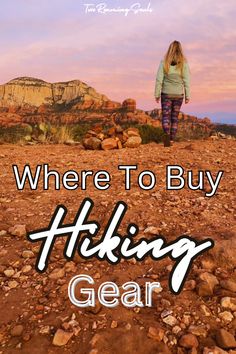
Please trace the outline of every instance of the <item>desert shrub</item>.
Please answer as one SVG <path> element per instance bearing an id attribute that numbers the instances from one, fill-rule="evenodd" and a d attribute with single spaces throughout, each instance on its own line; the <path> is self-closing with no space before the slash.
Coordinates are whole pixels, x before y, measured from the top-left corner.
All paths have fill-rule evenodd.
<path id="1" fill-rule="evenodd" d="M 84 136 L 88 130 L 92 129 L 92 124 L 90 123 L 84 123 L 80 124 L 76 124 L 72 126 L 72 131 L 73 139 L 76 141 L 81 141 Z"/>
<path id="2" fill-rule="evenodd" d="M 23 126 L 20 125 L 11 127 L 0 127 L 0 142 L 15 143 L 30 141 L 37 141 L 43 143 L 55 143 L 59 144 L 71 140 L 77 141 L 81 141 L 88 130 L 93 129 L 94 125 L 101 124 L 104 132 L 113 126 L 110 122 L 103 123 L 102 125 L 100 121 L 92 122 L 94 121 L 88 121 L 86 122 L 82 122 L 78 124 L 59 124 L 53 125 L 49 123 L 41 123 L 30 126 L 31 125 Z M 156 142 L 158 143 L 162 141 L 163 132 L 161 128 L 148 125 L 143 125 L 135 123 L 126 123 L 122 124 L 122 128 L 126 129 L 129 127 L 135 127 L 139 129 L 140 135 L 144 144 L 151 142 Z"/>
<path id="3" fill-rule="evenodd" d="M 83 124 L 57 124 L 45 123 L 41 123 L 36 125 L 35 125 L 33 129 L 33 137 L 36 141 L 56 143 L 57 144 L 64 143 L 69 140 L 80 141 L 84 135 L 91 127 L 91 125 L 82 123 Z"/>
<path id="4" fill-rule="evenodd" d="M 201 124 L 192 124 L 192 122 L 179 122 L 176 138 L 176 141 L 180 141 L 193 140 L 191 139 L 198 140 L 203 139 L 208 137 L 210 133 L 208 130 L 205 130 L 204 126 L 199 125 Z"/>
<path id="5" fill-rule="evenodd" d="M 162 128 L 158 127 L 154 127 L 150 125 L 144 124 L 146 125 L 137 125 L 137 127 L 139 130 L 140 135 L 142 139 L 142 143 L 145 144 L 152 142 L 154 142 L 158 143 L 162 142 L 164 133 L 163 132 Z"/>
<path id="6" fill-rule="evenodd" d="M 49 124 L 41 123 L 34 128 L 35 138 L 35 139 L 40 141 L 43 142 L 49 142 L 58 144 L 62 144 L 66 142 L 71 140 L 80 141 L 83 136 L 89 129 L 90 126 L 86 124 Z"/>
<path id="7" fill-rule="evenodd" d="M 30 140 L 30 137 L 32 130 L 31 126 L 25 125 L 26 126 L 18 125 L 13 125 L 15 126 L 3 127 L 0 126 L 0 142 L 11 143 L 16 143 L 24 141 Z"/>
<path id="8" fill-rule="evenodd" d="M 48 140 L 51 142 L 58 144 L 62 144 L 68 141 L 73 140 L 73 134 L 72 129 L 70 126 L 66 125 L 61 125 L 59 126 L 51 126 L 49 132 L 47 136 L 47 140 Z"/>
<path id="9" fill-rule="evenodd" d="M 86 132 L 90 129 L 91 129 L 91 125 L 89 124 L 48 124 L 46 129 L 42 131 L 42 129 L 41 128 L 41 133 L 43 133 L 45 137 L 44 141 L 46 142 L 50 142 L 56 144 L 62 144 L 70 140 L 79 141 L 81 141 L 82 138 Z"/>
<path id="10" fill-rule="evenodd" d="M 131 127 L 134 127 L 138 129 L 141 137 L 142 139 L 142 143 L 145 144 L 149 143 L 150 142 L 154 142 L 159 143 L 163 141 L 163 137 L 164 133 L 161 127 L 156 127 L 146 124 L 140 124 L 132 122 L 124 122 L 126 123 L 122 123 L 121 125 L 124 130 Z"/>
<path id="11" fill-rule="evenodd" d="M 223 124 L 217 123 L 219 124 L 215 124 L 215 130 L 216 132 L 220 132 L 225 134 L 227 135 L 231 135 L 235 137 L 236 137 L 236 125 L 232 124 L 225 124 L 221 123 Z"/>

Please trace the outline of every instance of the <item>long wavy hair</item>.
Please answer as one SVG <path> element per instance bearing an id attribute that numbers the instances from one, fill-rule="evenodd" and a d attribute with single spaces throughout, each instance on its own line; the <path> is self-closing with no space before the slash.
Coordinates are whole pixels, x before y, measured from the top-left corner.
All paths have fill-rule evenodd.
<path id="1" fill-rule="evenodd" d="M 178 69 L 180 69 L 181 75 L 183 75 L 183 71 L 184 63 L 187 61 L 185 56 L 184 55 L 182 47 L 180 42 L 175 40 L 170 45 L 164 57 L 164 72 L 168 74 L 171 63 L 174 62 L 176 63 Z"/>

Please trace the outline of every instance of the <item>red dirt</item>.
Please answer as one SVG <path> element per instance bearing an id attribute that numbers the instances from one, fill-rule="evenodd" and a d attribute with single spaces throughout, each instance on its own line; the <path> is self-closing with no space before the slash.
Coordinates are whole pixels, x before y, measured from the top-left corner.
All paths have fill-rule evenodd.
<path id="1" fill-rule="evenodd" d="M 232 320 L 228 322 L 218 316 L 224 311 L 220 304 L 223 296 L 236 297 L 236 293 L 221 286 L 224 279 L 236 281 L 235 266 L 236 262 L 235 247 L 236 226 L 235 221 L 235 191 L 236 143 L 232 140 L 211 141 L 207 140 L 176 143 L 172 148 L 165 148 L 158 144 L 143 145 L 138 148 L 109 151 L 85 151 L 76 146 L 52 145 L 20 146 L 14 145 L 0 145 L 0 230 L 7 230 L 6 234 L 1 235 L 0 252 L 0 299 L 0 353 L 12 354 L 21 352 L 25 354 L 64 353 L 90 354 L 137 353 L 202 353 L 204 347 L 216 346 L 217 342 L 216 329 L 225 328 L 235 336 L 236 323 L 235 312 L 228 310 L 232 315 Z M 26 225 L 27 230 L 33 230 L 47 226 L 57 205 L 64 204 L 68 209 L 67 222 L 72 222 L 76 212 L 85 196 L 93 199 L 95 205 L 91 215 L 91 220 L 97 220 L 103 230 L 117 201 L 122 200 L 128 204 L 128 210 L 119 230 L 124 236 L 128 222 L 135 222 L 140 228 L 140 233 L 149 226 L 156 226 L 169 242 L 182 234 L 188 234 L 197 239 L 211 237 L 216 244 L 213 250 L 195 260 L 186 285 L 190 286 L 190 280 L 194 280 L 199 284 L 199 273 L 208 272 L 215 275 L 219 281 L 212 296 L 199 296 L 195 286 L 189 290 L 184 290 L 177 297 L 171 293 L 168 286 L 169 266 L 173 263 L 169 258 L 156 262 L 148 258 L 144 262 L 124 261 L 115 266 L 96 260 L 82 261 L 78 256 L 70 263 L 65 260 L 62 253 L 63 243 L 57 240 L 56 247 L 52 252 L 47 273 L 39 274 L 34 269 L 37 252 L 40 245 L 30 243 L 25 236 L 13 236 L 8 231 L 12 226 L 20 224 Z M 113 281 L 120 285 L 127 281 L 136 281 L 141 285 L 146 281 L 159 280 L 164 290 L 156 296 L 153 308 L 127 309 L 121 305 L 115 309 L 101 308 L 97 314 L 92 313 L 87 309 L 78 309 L 70 303 L 67 293 L 67 285 L 73 275 L 85 273 L 95 278 L 98 285 L 105 281 Z M 106 191 L 97 191 L 90 179 L 87 191 L 68 191 L 63 188 L 59 191 L 53 190 L 53 183 L 48 191 L 44 191 L 41 183 L 37 191 L 32 191 L 28 186 L 22 191 L 17 190 L 12 171 L 12 164 L 17 164 L 21 172 L 24 165 L 29 163 L 31 167 L 45 163 L 62 173 L 68 170 L 91 170 L 96 171 L 105 169 L 111 173 L 111 187 Z M 220 170 L 224 170 L 224 175 L 216 195 L 211 198 L 205 197 L 205 192 L 210 186 L 205 185 L 205 191 L 191 191 L 187 187 L 179 191 L 165 191 L 165 171 L 166 165 L 181 165 L 186 171 L 191 169 L 197 174 L 197 170 L 210 170 L 214 176 Z M 57 329 L 65 327 L 65 323 L 70 321 L 72 316 L 78 323 L 74 326 L 78 331 L 64 347 L 57 347 L 52 344 L 53 336 Z M 151 170 L 157 175 L 157 184 L 154 190 L 148 191 L 141 190 L 136 183 L 137 175 L 143 170 Z M 192 331 L 191 325 L 204 329 L 204 335 L 197 334 L 198 348 L 189 350 L 179 345 L 179 338 L 184 334 Z M 138 164 L 138 171 L 132 173 L 134 177 L 130 192 L 124 190 L 124 175 L 116 168 L 120 164 Z M 180 331 L 176 334 L 174 329 L 162 321 L 161 314 L 163 310 L 172 310 Z M 149 327 L 161 326 L 166 334 L 161 342 L 148 336 Z M 57 280 L 50 279 L 48 275 L 56 268 L 64 268 L 66 276 Z M 16 324 L 23 325 L 23 333 L 18 336 L 12 336 L 11 331 Z M 34 252 L 34 258 L 22 258 L 22 252 L 27 249 Z M 24 265 L 31 265 L 32 269 L 27 274 L 19 273 Z M 14 269 L 13 278 L 7 278 L 3 272 L 7 269 Z M 40 334 L 39 329 L 50 325 L 48 334 Z M 9 289 L 8 285 L 11 280 L 17 281 L 17 288 Z M 204 260 L 213 263 L 212 269 L 207 269 Z M 203 310 L 207 308 L 209 315 Z"/>

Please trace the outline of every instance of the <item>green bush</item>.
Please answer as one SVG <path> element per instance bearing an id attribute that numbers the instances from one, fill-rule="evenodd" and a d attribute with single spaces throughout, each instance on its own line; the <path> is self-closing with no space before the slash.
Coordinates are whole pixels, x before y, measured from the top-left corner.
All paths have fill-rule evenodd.
<path id="1" fill-rule="evenodd" d="M 164 133 L 161 127 L 154 127 L 150 125 L 144 124 L 146 125 L 138 125 L 136 126 L 139 130 L 140 135 L 142 139 L 142 143 L 145 144 L 152 142 L 154 142 L 158 143 L 162 142 Z"/>
<path id="2" fill-rule="evenodd" d="M 92 124 L 88 123 L 81 123 L 83 124 L 78 124 L 74 125 L 71 127 L 73 139 L 76 141 L 81 141 L 84 136 L 88 130 L 92 129 Z"/>

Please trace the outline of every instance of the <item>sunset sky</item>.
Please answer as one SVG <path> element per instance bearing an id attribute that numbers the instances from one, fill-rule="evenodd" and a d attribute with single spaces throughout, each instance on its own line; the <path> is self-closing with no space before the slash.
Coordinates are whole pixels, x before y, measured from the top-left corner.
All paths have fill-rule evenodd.
<path id="1" fill-rule="evenodd" d="M 154 99 L 154 88 L 157 68 L 170 42 L 176 39 L 181 41 L 191 69 L 191 103 L 182 106 L 182 111 L 203 117 L 208 116 L 215 121 L 236 123 L 236 0 L 139 0 L 140 5 L 145 9 L 150 1 L 152 13 L 130 13 L 126 16 L 120 13 L 85 13 L 85 3 L 95 4 L 106 3 L 108 8 L 128 8 L 137 1 L 129 0 L 90 1 L 86 0 L 9 0 L 1 2 L 0 21 L 1 37 L 0 54 L 0 83 L 2 84 L 16 77 L 23 76 L 32 76 L 51 82 L 79 79 L 85 82 L 113 100 L 121 101 L 129 97 L 135 98 L 140 109 L 153 109 L 156 105 Z"/>

